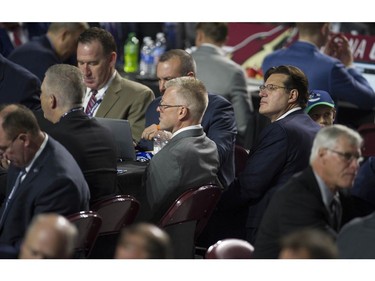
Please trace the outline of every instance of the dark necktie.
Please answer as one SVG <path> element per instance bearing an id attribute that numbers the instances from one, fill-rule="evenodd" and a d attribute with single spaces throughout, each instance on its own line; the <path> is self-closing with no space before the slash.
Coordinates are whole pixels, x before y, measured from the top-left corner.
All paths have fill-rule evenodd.
<path id="1" fill-rule="evenodd" d="M 94 113 L 95 106 L 97 102 L 96 96 L 97 92 L 97 90 L 92 90 L 91 92 L 91 96 L 86 108 L 86 111 L 85 111 L 87 115 L 91 117 L 93 116 L 93 111 Z"/>
<path id="2" fill-rule="evenodd" d="M 336 193 L 333 198 L 330 205 L 332 221 L 332 225 L 334 229 L 338 232 L 340 228 L 342 212 L 342 208 L 338 193 Z"/>
<path id="3" fill-rule="evenodd" d="M 9 212 L 9 208 L 10 203 L 13 198 L 14 194 L 21 183 L 22 176 L 26 174 L 26 173 L 25 169 L 22 169 L 19 173 L 17 177 L 14 185 L 5 203 L 4 209 L 0 220 L 0 230 L 6 217 L 8 210 Z"/>

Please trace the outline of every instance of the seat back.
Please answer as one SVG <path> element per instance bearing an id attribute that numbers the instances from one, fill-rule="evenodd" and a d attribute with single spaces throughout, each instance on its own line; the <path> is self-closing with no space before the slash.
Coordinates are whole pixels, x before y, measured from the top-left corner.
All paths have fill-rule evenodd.
<path id="1" fill-rule="evenodd" d="M 91 206 L 91 210 L 97 212 L 102 219 L 102 224 L 99 232 L 99 236 L 120 233 L 121 229 L 125 226 L 130 224 L 134 221 L 139 209 L 140 204 L 133 196 L 129 195 L 117 195 L 112 197 L 101 200 L 95 203 Z"/>
<path id="2" fill-rule="evenodd" d="M 362 124 L 358 129 L 358 133 L 362 136 L 364 140 L 364 144 L 362 150 L 362 152 L 363 156 L 367 157 L 371 156 L 375 156 L 375 124 L 373 123 Z"/>
<path id="3" fill-rule="evenodd" d="M 173 225 L 191 221 L 196 221 L 195 239 L 197 238 L 207 224 L 208 219 L 212 213 L 222 193 L 222 189 L 215 184 L 208 184 L 197 188 L 189 189 L 179 196 L 162 217 L 159 223 L 159 227 L 164 228 Z"/>
<path id="4" fill-rule="evenodd" d="M 236 144 L 235 147 L 235 176 L 237 177 L 245 168 L 248 157 L 248 151 L 244 148 L 241 146 Z"/>
<path id="5" fill-rule="evenodd" d="M 197 188 L 193 188 L 186 191 L 175 200 L 170 207 L 164 214 L 160 220 L 158 226 L 162 228 L 170 235 L 174 252 L 174 258 L 181 258 L 185 259 L 194 258 L 196 250 L 195 243 L 196 239 L 203 230 L 221 195 L 222 191 L 220 187 L 214 184 L 208 184 Z"/>
<path id="6" fill-rule="evenodd" d="M 75 249 L 74 258 L 85 258 L 89 255 L 94 244 L 96 240 L 102 223 L 102 219 L 96 212 L 90 211 L 80 211 L 82 212 L 75 213 L 71 215 L 67 216 L 67 219 L 77 227 L 78 232 L 78 236 Z"/>
<path id="7" fill-rule="evenodd" d="M 244 240 L 240 239 L 232 239 L 224 239 L 217 242 L 209 247 L 205 255 L 206 260 L 207 259 L 251 259 L 254 251 L 254 247 L 248 242 Z"/>

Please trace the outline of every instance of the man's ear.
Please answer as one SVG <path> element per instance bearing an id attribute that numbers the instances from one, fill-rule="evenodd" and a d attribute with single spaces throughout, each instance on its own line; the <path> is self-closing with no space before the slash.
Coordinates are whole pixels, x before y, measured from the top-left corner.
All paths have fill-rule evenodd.
<path id="1" fill-rule="evenodd" d="M 289 94 L 289 103 L 296 103 L 296 102 L 298 99 L 299 93 L 297 89 L 292 89 Z"/>
<path id="2" fill-rule="evenodd" d="M 49 100 L 51 108 L 54 109 L 57 107 L 57 101 L 56 96 L 52 94 L 51 96 L 50 94 Z"/>
<path id="3" fill-rule="evenodd" d="M 179 108 L 178 115 L 179 120 L 183 120 L 186 119 L 187 115 L 188 117 L 188 108 L 184 106 L 182 106 Z"/>

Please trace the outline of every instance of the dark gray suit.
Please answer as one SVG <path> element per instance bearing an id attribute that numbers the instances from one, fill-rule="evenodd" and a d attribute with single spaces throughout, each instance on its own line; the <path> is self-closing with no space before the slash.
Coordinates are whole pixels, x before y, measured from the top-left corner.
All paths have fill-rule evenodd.
<path id="1" fill-rule="evenodd" d="M 213 141 L 207 138 L 202 128 L 194 128 L 180 133 L 173 137 L 166 146 L 157 153 L 150 161 L 148 169 L 146 171 L 145 194 L 145 198 L 141 199 L 141 208 L 139 219 L 158 223 L 161 217 L 178 196 L 188 189 L 198 187 L 211 182 L 220 184 L 216 174 L 219 168 L 219 158 L 216 145 Z M 188 223 L 175 225 L 166 229 L 171 238 L 175 258 L 194 258 L 194 242 L 195 222 Z"/>
<path id="2" fill-rule="evenodd" d="M 24 236 L 28 226 L 35 215 L 41 213 L 54 212 L 65 216 L 83 210 L 88 210 L 90 195 L 88 186 L 78 165 L 69 152 L 59 143 L 49 136 L 46 146 L 34 163 L 19 187 L 13 195 L 13 199 L 8 207 L 8 211 L 4 223 L 0 229 L 0 244 L 4 244 L 11 245 L 18 248 Z M 7 191 L 6 198 L 10 193 L 20 169 L 10 166 L 8 173 Z M 0 216 L 4 212 L 4 203 L 0 212 Z"/>
<path id="3" fill-rule="evenodd" d="M 218 182 L 217 175 L 219 164 L 219 158 L 216 145 L 213 141 L 208 138 L 201 128 L 181 132 L 171 139 L 167 145 L 152 158 L 147 169 L 146 190 L 147 198 L 153 218 L 157 217 L 166 211 L 167 209 L 178 196 L 188 189 L 195 187 L 211 182 Z"/>

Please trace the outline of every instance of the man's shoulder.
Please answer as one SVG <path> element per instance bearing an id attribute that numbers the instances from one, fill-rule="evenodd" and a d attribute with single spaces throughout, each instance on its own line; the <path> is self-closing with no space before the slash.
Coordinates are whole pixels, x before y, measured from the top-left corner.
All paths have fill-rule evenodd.
<path id="1" fill-rule="evenodd" d="M 50 53 L 54 54 L 54 51 L 51 45 L 46 37 L 42 36 L 43 37 L 37 37 L 14 49 L 14 51 L 9 55 L 9 59 L 14 59 L 12 58 L 17 57 L 20 55 L 26 55 L 31 54 L 28 52 L 32 52 L 34 54 L 43 54 Z"/>
<path id="2" fill-rule="evenodd" d="M 6 60 L 4 66 L 4 70 L 5 76 L 7 73 L 11 75 L 6 79 L 11 79 L 15 80 L 16 78 L 22 80 L 17 80 L 18 84 L 19 82 L 23 82 L 26 80 L 32 81 L 33 80 L 37 82 L 39 84 L 41 84 L 39 78 L 35 75 L 22 66 L 10 60 Z"/>
<path id="3" fill-rule="evenodd" d="M 121 85 L 121 88 L 124 89 L 131 89 L 136 90 L 140 92 L 147 91 L 152 91 L 149 87 L 139 82 L 128 79 L 118 74 L 117 78 Z"/>
<path id="4" fill-rule="evenodd" d="M 219 105 L 221 105 L 230 106 L 231 104 L 227 99 L 222 96 L 221 95 L 210 92 L 208 92 L 208 97 L 209 101 L 208 106 Z"/>

